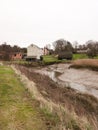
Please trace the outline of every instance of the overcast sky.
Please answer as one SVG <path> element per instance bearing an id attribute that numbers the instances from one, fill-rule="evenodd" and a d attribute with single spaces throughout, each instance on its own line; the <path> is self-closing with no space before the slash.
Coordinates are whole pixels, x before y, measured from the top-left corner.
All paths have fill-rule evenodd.
<path id="1" fill-rule="evenodd" d="M 0 43 L 5 42 L 9 43 L 12 45 L 17 44 L 17 45 L 25 47 L 32 43 L 33 43 L 41 47 L 42 47 L 46 44 L 51 43 L 58 39 L 63 38 L 72 42 L 76 40 L 81 44 L 85 43 L 86 41 L 91 39 L 96 40 L 98 40 L 98 0 L 0 0 Z"/>

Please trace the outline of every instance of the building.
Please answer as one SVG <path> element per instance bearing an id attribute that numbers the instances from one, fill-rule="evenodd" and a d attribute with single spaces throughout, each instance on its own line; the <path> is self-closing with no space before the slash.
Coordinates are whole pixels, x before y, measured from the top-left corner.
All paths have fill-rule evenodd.
<path id="1" fill-rule="evenodd" d="M 43 49 L 42 49 L 37 46 L 33 44 L 32 43 L 29 47 L 28 45 L 27 51 L 27 55 L 26 59 L 32 60 L 35 59 L 40 59 L 40 55 L 41 56 L 44 54 Z"/>
<path id="2" fill-rule="evenodd" d="M 13 54 L 12 53 L 11 58 L 13 60 L 21 60 L 23 58 L 23 54 L 21 52 L 17 52 Z"/>
<path id="3" fill-rule="evenodd" d="M 49 55 L 50 52 L 48 48 L 44 47 L 44 55 Z"/>

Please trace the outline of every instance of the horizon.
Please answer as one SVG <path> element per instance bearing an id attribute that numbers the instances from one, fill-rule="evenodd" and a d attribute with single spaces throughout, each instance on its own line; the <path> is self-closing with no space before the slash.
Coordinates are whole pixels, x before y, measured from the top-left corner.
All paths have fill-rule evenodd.
<path id="1" fill-rule="evenodd" d="M 96 0 L 73 0 L 47 0 L 49 1 L 43 0 L 20 0 L 22 1 L 16 0 L 2 0 L 4 1 L 0 1 L 0 45 L 4 42 L 6 42 L 12 46 L 17 45 L 21 47 L 26 47 L 33 43 L 40 47 L 44 47 L 47 44 L 51 44 L 55 41 L 62 38 L 71 42 L 72 44 L 75 40 L 76 41 L 80 44 L 84 44 L 89 40 L 98 40 L 97 33 L 98 35 L 98 24 L 97 26 L 98 20 L 98 1 Z"/>

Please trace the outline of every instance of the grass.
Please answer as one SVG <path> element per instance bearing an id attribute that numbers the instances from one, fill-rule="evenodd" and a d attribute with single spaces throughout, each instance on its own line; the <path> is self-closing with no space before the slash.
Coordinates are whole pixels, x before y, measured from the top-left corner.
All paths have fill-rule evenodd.
<path id="1" fill-rule="evenodd" d="M 84 59 L 89 59 L 89 57 L 85 54 L 73 54 L 73 60 Z M 98 55 L 93 58 L 94 59 L 98 59 Z"/>
<path id="2" fill-rule="evenodd" d="M 44 108 L 42 109 L 43 113 L 46 115 L 47 121 L 49 119 L 53 122 L 50 122 L 54 125 L 57 125 L 55 124 L 59 123 L 60 120 L 58 115 L 50 112 L 48 109 L 49 108 Z"/>
<path id="3" fill-rule="evenodd" d="M 29 62 L 24 60 L 20 60 L 12 61 L 8 62 L 8 64 L 12 64 L 10 63 L 15 64 L 23 65 L 29 67 L 35 67 L 49 65 L 57 63 L 69 63 L 72 61 L 64 59 L 62 60 L 58 60 L 57 56 L 55 55 L 44 55 L 43 57 L 43 61 L 39 61 L 39 62 L 34 61 L 30 62 L 32 61 Z M 87 55 L 85 54 L 73 54 L 73 58 L 72 62 L 73 60 L 84 59 L 89 59 Z M 95 57 L 94 58 L 94 59 L 98 59 L 98 56 L 97 56 Z"/>
<path id="4" fill-rule="evenodd" d="M 82 59 L 87 59 L 89 57 L 85 54 L 73 54 L 73 60 Z"/>
<path id="5" fill-rule="evenodd" d="M 43 57 L 43 61 L 37 61 L 39 62 L 34 61 L 30 62 L 22 60 L 17 61 L 19 60 L 15 61 L 13 61 L 9 62 L 9 64 L 13 63 L 11 64 L 17 64 L 26 66 L 31 67 L 36 67 L 41 66 L 50 65 L 56 63 L 60 63 L 69 62 L 65 59 L 66 60 L 58 60 L 58 58 L 54 55 L 44 55 Z"/>
<path id="6" fill-rule="evenodd" d="M 45 55 L 47 56 L 43 56 L 44 61 L 45 63 L 54 62 L 67 62 L 69 60 L 58 60 L 58 58 L 56 56 L 52 55 Z M 73 54 L 73 60 L 82 59 L 87 59 L 89 57 L 85 54 Z"/>
<path id="7" fill-rule="evenodd" d="M 46 65 L 50 65 L 56 63 L 65 63 L 69 61 L 65 59 L 63 60 L 58 60 L 57 56 L 53 55 L 47 55 L 43 56 L 43 63 Z"/>
<path id="8" fill-rule="evenodd" d="M 96 59 L 80 59 L 82 60 L 77 60 L 72 63 L 71 67 L 76 68 L 88 68 L 89 69 L 98 71 L 98 60 Z"/>
<path id="9" fill-rule="evenodd" d="M 0 130 L 38 130 L 42 129 L 44 130 L 48 129 L 47 121 L 48 119 L 48 122 L 52 122 L 51 118 L 54 119 L 56 118 L 53 116 L 52 115 L 50 119 L 49 115 L 47 118 L 47 114 L 46 114 L 40 109 L 39 108 L 39 103 L 33 99 L 32 99 L 30 94 L 28 93 L 27 89 L 24 88 L 23 84 L 22 84 L 17 76 L 11 68 L 6 66 L 0 66 Z"/>
<path id="10" fill-rule="evenodd" d="M 47 56 L 43 56 L 43 60 L 45 64 L 58 63 L 64 63 L 71 62 L 65 59 L 63 60 L 58 60 L 58 58 L 54 55 L 45 55 Z M 73 54 L 73 60 L 85 59 L 89 59 L 87 55 L 85 54 Z M 95 57 L 94 58 L 94 59 L 98 59 L 98 56 L 97 56 Z"/>
<path id="11" fill-rule="evenodd" d="M 58 60 L 57 57 L 56 57 L 52 55 L 47 55 L 43 56 L 44 63 L 45 62 L 54 62 Z"/>

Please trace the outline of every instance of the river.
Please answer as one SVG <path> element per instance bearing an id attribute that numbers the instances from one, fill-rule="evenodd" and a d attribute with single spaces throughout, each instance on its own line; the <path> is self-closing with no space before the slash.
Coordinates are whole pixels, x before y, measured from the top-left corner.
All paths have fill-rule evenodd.
<path id="1" fill-rule="evenodd" d="M 48 75 L 51 79 L 60 84 L 64 87 L 66 86 L 69 87 L 73 88 L 78 91 L 83 93 L 87 93 L 92 95 L 98 98 L 98 72 L 96 71 L 89 70 L 87 69 L 79 69 L 69 68 L 70 64 L 54 64 L 56 65 L 51 65 L 47 67 L 42 68 L 35 70 L 37 72 L 43 74 Z"/>

